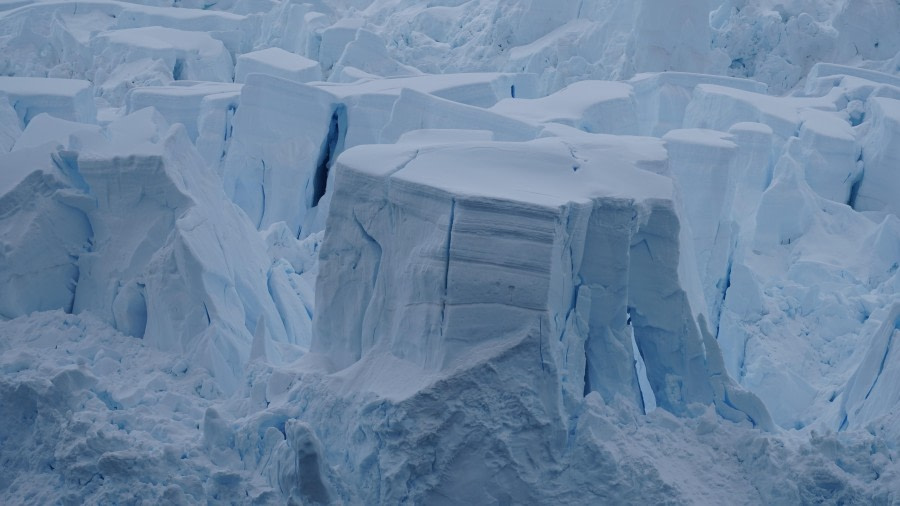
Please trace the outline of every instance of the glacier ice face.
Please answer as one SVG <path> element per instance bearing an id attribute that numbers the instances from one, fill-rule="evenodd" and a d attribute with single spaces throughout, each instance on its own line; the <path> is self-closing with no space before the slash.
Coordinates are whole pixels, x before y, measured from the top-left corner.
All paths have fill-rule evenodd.
<path id="1" fill-rule="evenodd" d="M 568 394 L 577 397 L 596 390 L 610 400 L 621 394 L 639 406 L 641 400 L 628 327 L 632 327 L 658 405 L 679 413 L 691 402 L 713 402 L 716 391 L 735 386 L 710 377 L 709 362 L 718 362 L 718 348 L 703 341 L 707 322 L 695 320 L 681 259 L 679 217 L 669 179 L 636 168 L 635 152 L 664 157 L 661 146 L 649 140 L 633 151 L 617 149 L 611 140 L 573 145 L 553 138 L 521 144 L 421 145 L 406 143 L 396 148 L 354 148 L 339 158 L 316 292 L 319 305 L 311 351 L 325 355 L 338 371 L 375 354 L 387 353 L 416 365 L 424 371 L 445 371 L 464 366 L 480 356 L 506 349 L 528 335 L 538 346 L 557 361 Z M 766 426 L 768 414 L 754 406 L 750 421 Z M 734 394 L 726 410 L 745 408 Z"/>
<path id="2" fill-rule="evenodd" d="M 98 34 L 92 40 L 95 59 L 100 61 L 97 65 L 111 69 L 125 62 L 143 59 L 160 60 L 168 68 L 172 68 L 172 79 L 177 80 L 200 80 L 230 82 L 233 77 L 233 66 L 230 54 L 223 43 L 202 32 L 181 30 L 156 26 L 147 26 L 134 28 L 124 28 Z M 103 80 L 105 76 L 97 75 L 95 79 Z"/>
<path id="3" fill-rule="evenodd" d="M 900 210 L 897 197 L 899 190 L 897 169 L 900 158 L 894 137 L 900 124 L 900 100 L 888 98 L 873 97 L 866 102 L 866 114 L 869 131 L 864 142 L 862 155 L 864 167 L 864 174 L 854 201 L 854 207 L 860 210 L 883 211 L 900 216 Z"/>
<path id="4" fill-rule="evenodd" d="M 251 74 L 242 90 L 240 107 L 234 117 L 231 144 L 223 164 L 223 177 L 227 195 L 245 211 L 255 225 L 261 228 L 283 220 L 298 235 L 305 224 L 309 210 L 316 207 L 322 195 L 328 166 L 341 147 L 340 139 L 347 133 L 346 108 L 331 95 L 324 91 L 307 85 L 260 74 Z"/>
<path id="5" fill-rule="evenodd" d="M 36 148 L 47 143 L 67 144 L 70 136 L 82 132 L 99 132 L 100 126 L 65 120 L 45 113 L 41 113 L 34 117 L 16 139 L 10 150 L 13 151 L 30 148 Z"/>
<path id="6" fill-rule="evenodd" d="M 0 178 L 0 217 L 3 242 L 0 272 L 3 282 L 0 311 L 4 318 L 14 318 L 31 312 L 61 308 L 72 311 L 75 290 L 79 277 L 78 258 L 89 249 L 92 230 L 81 204 L 76 184 L 58 167 L 66 163 L 61 157 L 51 158 L 52 147 L 40 146 L 0 155 L 0 164 L 4 169 Z"/>
<path id="7" fill-rule="evenodd" d="M 682 72 L 663 72 L 661 73 L 641 73 L 628 80 L 634 90 L 636 101 L 638 120 L 641 129 L 639 133 L 645 135 L 662 136 L 670 130 L 684 126 L 697 126 L 685 121 L 686 108 L 691 104 L 695 88 L 701 84 L 714 84 L 746 91 L 765 93 L 767 89 L 765 85 L 757 81 Z"/>
<path id="8" fill-rule="evenodd" d="M 261 229 L 284 220 L 300 237 L 321 230 L 325 219 L 324 209 L 329 197 L 326 192 L 330 166 L 344 149 L 360 144 L 397 141 L 407 131 L 425 128 L 451 129 L 472 128 L 491 130 L 502 139 L 524 140 L 536 137 L 538 127 L 476 107 L 493 105 L 517 89 L 526 97 L 536 92 L 532 76 L 486 73 L 462 75 L 447 79 L 430 76 L 379 80 L 349 84 L 310 85 L 262 74 L 250 75 L 241 92 L 240 104 L 231 123 L 227 154 L 221 163 L 226 192 Z"/>

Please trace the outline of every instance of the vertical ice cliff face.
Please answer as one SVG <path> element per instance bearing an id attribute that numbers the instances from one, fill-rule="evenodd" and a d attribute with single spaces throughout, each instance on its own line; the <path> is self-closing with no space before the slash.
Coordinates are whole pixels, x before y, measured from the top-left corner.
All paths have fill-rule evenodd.
<path id="1" fill-rule="evenodd" d="M 4 289 L 0 300 L 5 318 L 34 311 L 58 308 L 74 312 L 91 311 L 124 333 L 142 339 L 160 349 L 187 353 L 212 372 L 224 390 L 230 390 L 247 357 L 254 329 L 262 322 L 270 342 L 296 341 L 298 332 L 287 333 L 269 286 L 271 261 L 261 241 L 240 241 L 238 237 L 258 234 L 243 214 L 227 200 L 213 171 L 201 160 L 182 126 L 168 127 L 164 119 L 152 109 L 144 109 L 113 122 L 101 132 L 97 127 L 79 129 L 63 147 L 52 142 L 3 155 L 5 255 L 14 254 L 3 263 Z M 51 140 L 55 132 L 67 138 L 67 127 L 50 122 L 42 134 Z"/>
<path id="2" fill-rule="evenodd" d="M 900 339 L 900 304 L 895 304 L 872 314 L 871 321 L 866 322 L 864 332 L 871 333 L 872 343 L 857 369 L 849 381 L 836 422 L 839 430 L 843 430 L 873 424 L 881 425 L 891 437 L 898 436 L 895 426 L 887 422 L 888 418 L 894 416 L 898 400 L 896 391 L 893 387 L 898 380 L 897 359 L 898 339 Z"/>
<path id="3" fill-rule="evenodd" d="M 495 73 L 458 75 L 453 77 L 431 76 L 378 80 L 353 84 L 311 85 L 261 74 L 250 74 L 241 92 L 240 107 L 234 115 L 227 153 L 221 164 L 226 192 L 248 215 L 260 230 L 283 220 L 300 237 L 323 229 L 328 200 L 319 203 L 326 194 L 330 169 L 340 152 L 354 145 L 397 141 L 405 132 L 423 128 L 480 128 L 494 131 L 501 139 L 524 140 L 538 136 L 538 127 L 484 109 L 511 95 L 515 88 L 522 97 L 530 97 L 536 93 L 533 76 Z M 170 89 L 165 95 L 196 95 L 210 89 L 210 85 Z M 141 90 L 132 94 L 130 100 L 136 103 L 143 97 L 154 92 Z M 205 152 L 215 145 L 203 143 Z"/>
<path id="4" fill-rule="evenodd" d="M 259 229 L 284 220 L 298 235 L 309 217 L 309 210 L 317 206 L 321 193 L 317 193 L 317 183 L 323 190 L 328 169 L 342 144 L 341 140 L 347 129 L 346 109 L 329 93 L 303 84 L 264 75 L 250 75 L 242 91 L 240 108 L 235 116 L 232 143 L 223 165 L 223 175 L 226 192 L 247 214 Z"/>
<path id="5" fill-rule="evenodd" d="M 355 16 L 325 31 L 319 51 L 320 59 L 326 68 L 340 56 L 344 45 L 349 49 L 356 32 L 364 30 L 378 31 L 389 41 L 389 53 L 392 58 L 427 72 L 452 72 L 478 70 L 526 71 L 539 74 L 543 90 L 555 90 L 580 79 L 626 79 L 638 72 L 673 70 L 701 72 L 717 66 L 727 67 L 709 48 L 711 33 L 708 20 L 709 8 L 705 2 L 672 3 L 654 0 L 631 1 L 605 0 L 584 2 L 566 1 L 549 6 L 537 0 L 506 0 L 499 2 L 474 2 L 466 7 L 459 5 L 425 6 L 417 2 L 387 2 L 378 0 L 364 3 L 365 16 Z M 337 10 L 351 10 L 346 6 L 332 6 Z M 328 9 L 318 8 L 324 14 Z"/>
<path id="6" fill-rule="evenodd" d="M 668 178 L 633 168 L 638 156 L 614 148 L 610 140 L 571 146 L 551 138 L 522 144 L 413 145 L 357 148 L 340 157 L 317 287 L 318 302 L 312 351 L 326 356 L 338 370 L 385 353 L 416 365 L 425 374 L 443 373 L 476 363 L 520 343 L 533 349 L 546 381 L 578 397 L 595 390 L 610 400 L 621 394 L 638 405 L 641 399 L 630 338 L 632 329 L 659 406 L 680 413 L 689 403 L 723 401 L 715 395 L 729 380 L 711 373 L 709 363 L 720 362 L 718 348 L 702 336 L 707 333 L 701 300 L 693 294 L 692 257 L 682 258 L 679 214 Z M 659 145 L 647 140 L 643 157 L 664 156 Z M 768 424 L 763 409 L 749 415 L 755 423 Z"/>

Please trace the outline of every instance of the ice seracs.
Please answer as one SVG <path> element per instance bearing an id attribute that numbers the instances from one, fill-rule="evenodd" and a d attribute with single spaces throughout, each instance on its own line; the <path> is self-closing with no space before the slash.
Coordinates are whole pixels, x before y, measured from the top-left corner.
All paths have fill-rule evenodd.
<path id="1" fill-rule="evenodd" d="M 866 116 L 870 123 L 868 125 L 869 130 L 865 139 L 861 155 L 863 159 L 864 172 L 853 202 L 855 208 L 865 211 L 882 211 L 900 216 L 900 171 L 900 147 L 897 142 L 897 137 L 900 132 L 900 100 L 888 98 L 873 97 L 866 102 Z"/>
<path id="2" fill-rule="evenodd" d="M 245 83 L 247 75 L 254 73 L 261 73 L 301 82 L 318 81 L 322 79 L 322 73 L 319 63 L 299 55 L 291 53 L 280 48 L 270 48 L 243 54 L 238 57 L 235 68 L 235 82 Z"/>
<path id="3" fill-rule="evenodd" d="M 712 375 L 709 363 L 721 363 L 717 346 L 702 337 L 709 334 L 701 309 L 691 310 L 691 285 L 682 279 L 693 267 L 681 265 L 679 214 L 670 179 L 635 168 L 639 158 L 666 156 L 658 143 L 649 139 L 634 152 L 617 146 L 610 136 L 593 141 L 568 142 L 553 138 L 523 143 L 404 144 L 397 147 L 358 147 L 346 152 L 338 161 L 319 274 L 313 351 L 324 354 L 339 370 L 376 353 L 388 353 L 417 365 L 424 371 L 445 371 L 463 367 L 513 346 L 534 347 L 542 369 L 558 370 L 566 393 L 578 398 L 593 390 L 611 400 L 619 394 L 641 405 L 631 343 L 631 326 L 658 404 L 677 413 L 693 402 L 721 402 L 724 412 L 741 411 L 755 424 L 769 425 L 762 404 L 743 405 L 726 378 Z"/>
<path id="4" fill-rule="evenodd" d="M 44 144 L 37 147 L 25 148 L 9 153 L 0 154 L 0 222 L 3 246 L 0 255 L 0 277 L 2 284 L 0 291 L 0 314 L 4 318 L 13 318 L 33 312 L 61 308 L 71 311 L 80 270 L 76 262 L 90 247 L 91 227 L 80 201 L 77 186 L 57 164 L 64 164 L 61 158 L 52 159 L 53 145 Z"/>

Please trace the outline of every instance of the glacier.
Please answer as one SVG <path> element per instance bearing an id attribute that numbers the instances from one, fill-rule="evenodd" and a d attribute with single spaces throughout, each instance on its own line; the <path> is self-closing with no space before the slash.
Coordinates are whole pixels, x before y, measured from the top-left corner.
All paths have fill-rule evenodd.
<path id="1" fill-rule="evenodd" d="M 900 500 L 900 355 L 900 4 L 884 0 L 545 0 L 0 0 L 0 463 L 0 503 L 19 504 L 892 504 Z"/>

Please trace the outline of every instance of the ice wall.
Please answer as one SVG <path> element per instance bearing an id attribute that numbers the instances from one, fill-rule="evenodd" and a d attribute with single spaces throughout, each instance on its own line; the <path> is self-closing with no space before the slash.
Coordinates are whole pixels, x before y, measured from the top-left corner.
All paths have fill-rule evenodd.
<path id="1" fill-rule="evenodd" d="M 283 220 L 300 237 L 322 230 L 326 214 L 318 204 L 326 194 L 330 168 L 342 150 L 360 144 L 397 141 L 407 131 L 425 128 L 473 128 L 490 130 L 503 139 L 525 140 L 538 136 L 538 127 L 476 107 L 493 105 L 517 89 L 523 97 L 533 96 L 535 89 L 532 75 L 485 73 L 460 75 L 449 78 L 434 76 L 378 80 L 353 84 L 311 85 L 261 74 L 251 74 L 241 92 L 240 108 L 235 113 L 227 152 L 222 167 L 226 191 L 261 229 Z"/>
<path id="2" fill-rule="evenodd" d="M 339 371 L 373 354 L 387 353 L 416 365 L 425 373 L 444 372 L 470 365 L 485 355 L 505 350 L 528 335 L 542 361 L 554 360 L 567 394 L 577 397 L 596 390 L 610 401 L 620 394 L 637 405 L 642 402 L 631 344 L 631 326 L 659 406 L 681 413 L 689 403 L 723 402 L 723 411 L 744 410 L 754 424 L 770 424 L 760 404 L 746 407 L 732 395 L 730 407 L 719 394 L 735 386 L 723 377 L 712 378 L 709 363 L 722 361 L 713 342 L 704 343 L 706 322 L 692 306 L 691 285 L 682 278 L 694 266 L 681 260 L 679 217 L 669 179 L 634 168 L 633 154 L 615 149 L 611 138 L 573 146 L 554 139 L 518 144 L 405 145 L 352 149 L 339 159 L 317 286 L 317 310 L 311 351 L 323 354 Z M 647 140 L 642 149 L 652 157 L 663 155 L 659 145 Z"/>

